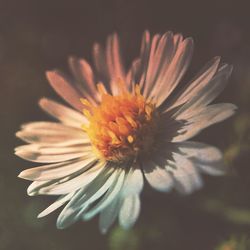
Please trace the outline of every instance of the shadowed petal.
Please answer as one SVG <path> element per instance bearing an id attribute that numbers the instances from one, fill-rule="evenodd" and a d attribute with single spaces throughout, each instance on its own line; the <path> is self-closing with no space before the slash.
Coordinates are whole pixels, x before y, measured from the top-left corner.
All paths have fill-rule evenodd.
<path id="1" fill-rule="evenodd" d="M 120 210 L 121 202 L 120 197 L 118 196 L 105 208 L 101 211 L 100 215 L 99 224 L 100 231 L 104 234 L 107 232 L 110 227 L 114 222 Z"/>
<path id="2" fill-rule="evenodd" d="M 175 188 L 182 194 L 189 194 L 198 189 L 202 187 L 202 180 L 198 172 L 194 166 L 194 164 L 184 156 L 182 156 L 178 154 L 174 154 L 174 161 L 175 167 L 172 171 L 174 179 L 175 179 Z"/>
<path id="3" fill-rule="evenodd" d="M 80 189 L 65 207 L 60 214 L 57 220 L 57 228 L 64 228 L 69 226 L 75 222 L 80 219 L 83 213 L 89 206 L 91 204 L 101 197 L 109 188 L 117 177 L 117 174 L 120 172 L 104 167 L 103 169 L 91 183 L 85 187 Z"/>
<path id="4" fill-rule="evenodd" d="M 105 208 L 118 196 L 119 196 L 119 192 L 121 191 L 124 181 L 125 177 L 125 172 L 126 171 L 122 170 L 117 177 L 116 181 L 114 181 L 110 187 L 107 192 L 99 202 L 93 207 L 85 213 L 84 212 L 83 218 L 84 220 L 88 220 L 93 218 L 94 216 L 100 212 Z"/>
<path id="5" fill-rule="evenodd" d="M 173 184 L 173 179 L 170 173 L 168 172 L 167 172 L 166 168 L 159 167 L 157 164 L 151 161 L 148 161 L 143 164 L 144 174 L 149 184 L 155 189 L 159 191 L 166 192 L 170 190 L 172 188 Z"/>
<path id="6" fill-rule="evenodd" d="M 125 197 L 132 194 L 138 194 L 142 191 L 144 183 L 143 181 L 143 177 L 141 169 L 136 165 L 133 165 L 130 169 L 129 173 L 127 174 L 126 179 L 124 183 L 123 189 L 121 193 L 122 197 Z"/>

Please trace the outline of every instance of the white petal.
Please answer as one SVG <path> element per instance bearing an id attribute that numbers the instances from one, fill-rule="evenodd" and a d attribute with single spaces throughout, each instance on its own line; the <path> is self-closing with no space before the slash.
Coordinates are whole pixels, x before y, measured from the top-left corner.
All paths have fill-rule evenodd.
<path id="1" fill-rule="evenodd" d="M 74 131 L 66 129 L 64 130 L 34 129 L 25 129 L 16 133 L 16 136 L 25 141 L 29 143 L 51 144 L 55 143 L 60 145 L 61 143 L 65 143 L 65 141 L 74 141 L 80 143 L 84 143 L 88 142 L 89 144 L 89 139 L 88 139 L 83 131 Z"/>
<path id="2" fill-rule="evenodd" d="M 101 171 L 104 165 L 100 163 L 93 166 L 90 169 L 77 172 L 77 173 L 73 174 L 61 179 L 57 179 L 49 181 L 34 181 L 28 188 L 28 195 L 32 196 L 35 195 L 57 195 L 66 194 L 70 192 L 75 191 L 86 186 L 96 178 L 96 177 Z"/>
<path id="3" fill-rule="evenodd" d="M 118 196 L 105 208 L 101 211 L 100 215 L 99 224 L 100 231 L 104 234 L 107 232 L 110 227 L 114 222 L 116 218 L 118 215 L 120 208 L 121 204 L 120 199 L 120 197 Z"/>
<path id="4" fill-rule="evenodd" d="M 97 176 L 88 186 L 79 190 L 65 207 L 60 214 L 57 220 L 57 228 L 65 228 L 69 226 L 81 218 L 82 214 L 88 207 L 92 202 L 94 202 L 102 196 L 112 184 L 117 175 L 117 171 L 115 171 L 109 168 L 104 166 L 102 171 Z"/>
<path id="5" fill-rule="evenodd" d="M 136 221 L 139 215 L 140 211 L 140 200 L 138 195 L 131 195 L 125 198 L 124 199 L 124 200 L 120 210 L 119 217 L 119 222 L 121 226 L 125 229 L 128 229 L 132 227 Z"/>
<path id="6" fill-rule="evenodd" d="M 74 110 L 56 102 L 51 100 L 47 98 L 42 98 L 39 102 L 40 107 L 49 114 L 66 125 L 81 129 L 82 124 L 86 123 L 87 121 L 86 119 L 81 113 Z"/>
<path id="7" fill-rule="evenodd" d="M 126 177 L 121 195 L 124 197 L 134 194 L 138 194 L 142 191 L 144 182 L 143 179 L 143 175 L 141 170 L 137 165 L 133 165 L 130 169 L 130 170 Z"/>
<path id="8" fill-rule="evenodd" d="M 36 154 L 45 155 L 55 155 L 71 153 L 77 153 L 84 152 L 89 154 L 93 150 L 92 146 L 88 145 L 81 145 L 64 147 L 56 146 L 58 145 L 54 146 L 53 144 L 49 145 L 39 144 L 27 144 L 29 145 L 25 145 L 19 146 L 15 148 L 15 152 L 19 153 L 22 152 L 32 153 Z"/>
<path id="9" fill-rule="evenodd" d="M 80 128 L 76 128 L 69 126 L 68 125 L 56 122 L 40 121 L 36 121 L 38 122 L 32 122 L 24 124 L 21 127 L 22 130 L 40 130 L 59 131 L 65 131 L 73 133 L 76 133 L 80 131 L 82 132 L 82 129 Z M 76 111 L 71 110 L 74 112 Z"/>
<path id="10" fill-rule="evenodd" d="M 200 170 L 205 173 L 212 175 L 220 175 L 225 173 L 225 168 L 223 160 L 223 156 L 220 150 L 215 147 L 201 143 L 188 141 L 186 142 L 178 143 L 180 150 L 185 153 Z"/>
<path id="11" fill-rule="evenodd" d="M 195 96 L 189 101 L 184 104 L 178 111 L 175 115 L 178 119 L 182 119 L 182 114 L 198 110 L 203 107 L 204 107 L 210 103 L 218 96 L 228 83 L 228 79 L 231 74 L 232 70 L 232 66 L 228 65 L 224 65 L 219 68 L 219 69 L 210 82 L 197 92 Z"/>
<path id="12" fill-rule="evenodd" d="M 36 217 L 40 218 L 46 216 L 54 211 L 63 205 L 73 197 L 74 193 L 73 191 L 72 193 L 70 193 L 66 195 L 60 196 L 57 200 L 44 210 Z"/>
<path id="13" fill-rule="evenodd" d="M 190 124 L 184 126 L 182 130 L 178 132 L 181 133 L 172 139 L 173 142 L 178 142 L 186 140 L 193 137 L 194 136 L 207 127 L 222 121 L 228 118 L 234 114 L 236 109 L 236 106 L 232 104 L 226 103 L 222 103 L 218 104 L 214 104 L 204 108 L 198 113 L 196 115 L 194 111 L 193 110 L 191 114 L 184 113 L 189 116 L 193 115 L 193 117 L 189 118 L 187 118 Z"/>
<path id="14" fill-rule="evenodd" d="M 166 168 L 159 167 L 157 164 L 149 161 L 148 161 L 143 164 L 144 174 L 147 180 L 151 186 L 155 189 L 159 191 L 166 192 L 170 190 L 172 188 L 173 184 L 173 179 L 170 173 L 167 172 Z"/>
<path id="15" fill-rule="evenodd" d="M 60 163 L 46 165 L 38 167 L 28 169 L 21 172 L 18 177 L 29 180 L 34 180 L 38 181 L 47 180 L 59 179 L 84 169 L 89 166 L 92 162 L 96 160 L 96 157 L 91 156 L 93 157 L 86 157 L 82 159 L 76 161 L 72 161 Z"/>
<path id="16" fill-rule="evenodd" d="M 189 194 L 193 192 L 193 191 L 202 187 L 202 180 L 198 172 L 195 168 L 193 163 L 184 156 L 182 156 L 178 154 L 173 154 L 175 167 L 172 171 L 175 182 L 176 180 L 175 186 L 178 191 L 183 194 Z"/>
<path id="17" fill-rule="evenodd" d="M 101 200 L 92 208 L 83 215 L 83 219 L 86 220 L 88 220 L 92 218 L 97 214 L 100 212 L 110 204 L 119 194 L 123 185 L 125 176 L 125 172 L 126 171 L 122 170 L 117 177 L 117 180 L 115 180 L 108 190 L 107 192 Z"/>
<path id="18" fill-rule="evenodd" d="M 84 156 L 84 152 L 72 153 L 63 154 L 53 155 L 45 155 L 34 152 L 28 151 L 18 151 L 14 153 L 23 159 L 28 160 L 34 162 L 42 163 L 46 163 L 61 162 L 75 159 L 80 158 Z"/>

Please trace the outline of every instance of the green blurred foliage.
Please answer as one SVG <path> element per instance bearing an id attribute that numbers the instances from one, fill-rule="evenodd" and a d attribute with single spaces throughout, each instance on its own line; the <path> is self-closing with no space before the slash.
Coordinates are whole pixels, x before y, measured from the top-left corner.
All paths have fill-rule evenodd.
<path id="1" fill-rule="evenodd" d="M 220 244 L 215 250 L 249 250 L 250 248 L 250 240 L 249 236 L 243 235 L 241 236 L 237 236 L 239 237 L 234 236 L 232 237 L 228 240 Z"/>
<path id="2" fill-rule="evenodd" d="M 109 249 L 112 250 L 128 250 L 126 249 L 134 250 L 138 249 L 139 242 L 139 238 L 135 230 L 127 231 L 119 227 L 116 227 L 110 236 L 109 241 Z"/>

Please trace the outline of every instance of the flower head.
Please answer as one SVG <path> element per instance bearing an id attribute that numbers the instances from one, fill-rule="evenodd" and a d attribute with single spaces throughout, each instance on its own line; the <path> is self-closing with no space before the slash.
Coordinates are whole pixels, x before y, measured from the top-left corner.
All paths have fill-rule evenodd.
<path id="1" fill-rule="evenodd" d="M 188 194 L 202 186 L 201 172 L 217 176 L 224 172 L 222 155 L 218 149 L 208 145 L 188 140 L 205 128 L 229 117 L 235 112 L 235 106 L 227 103 L 209 105 L 223 89 L 232 70 L 232 66 L 220 63 L 220 59 L 215 56 L 191 81 L 176 88 L 187 69 L 192 55 L 193 41 L 189 38 L 185 39 L 179 34 L 168 32 L 163 35 L 155 35 L 151 38 L 147 30 L 143 36 L 140 55 L 132 63 L 128 71 L 124 68 L 120 52 L 118 36 L 115 34 L 108 37 L 105 50 L 98 44 L 94 44 L 93 53 L 95 65 L 94 70 L 86 60 L 68 59 L 73 78 L 69 78 L 57 71 L 48 72 L 47 77 L 52 87 L 73 109 L 43 97 L 39 103 L 41 108 L 55 118 L 58 122 L 34 122 L 23 125 L 17 136 L 29 144 L 16 148 L 16 154 L 27 160 L 45 164 L 21 172 L 19 177 L 33 181 L 28 190 L 28 195 L 59 195 L 59 199 L 38 215 L 45 216 L 61 206 L 65 205 L 57 220 L 57 228 L 64 228 L 81 219 L 88 220 L 100 213 L 100 230 L 105 233 L 118 216 L 121 227 L 128 228 L 132 226 L 138 217 L 140 209 L 140 196 L 144 183 L 144 177 L 151 186 L 157 190 L 167 192 L 174 188 L 181 193 Z"/>

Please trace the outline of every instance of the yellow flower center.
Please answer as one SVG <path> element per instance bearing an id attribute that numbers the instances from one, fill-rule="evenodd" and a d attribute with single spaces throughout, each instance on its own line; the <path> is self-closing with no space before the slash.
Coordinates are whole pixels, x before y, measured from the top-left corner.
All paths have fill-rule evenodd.
<path id="1" fill-rule="evenodd" d="M 103 84 L 97 84 L 98 90 L 101 96 L 101 103 L 97 106 L 91 104 L 85 99 L 81 99 L 82 103 L 88 108 L 83 110 L 84 115 L 86 116 L 89 122 L 88 124 L 83 126 L 83 128 L 88 135 L 95 150 L 98 156 L 106 160 L 119 162 L 127 160 L 133 159 L 142 154 L 148 153 L 154 142 L 155 134 L 157 129 L 156 127 L 158 118 L 158 114 L 152 101 L 148 101 L 141 95 L 139 86 L 137 84 L 131 93 L 126 90 L 123 82 L 119 82 L 119 94 L 114 96 L 108 94 Z"/>

